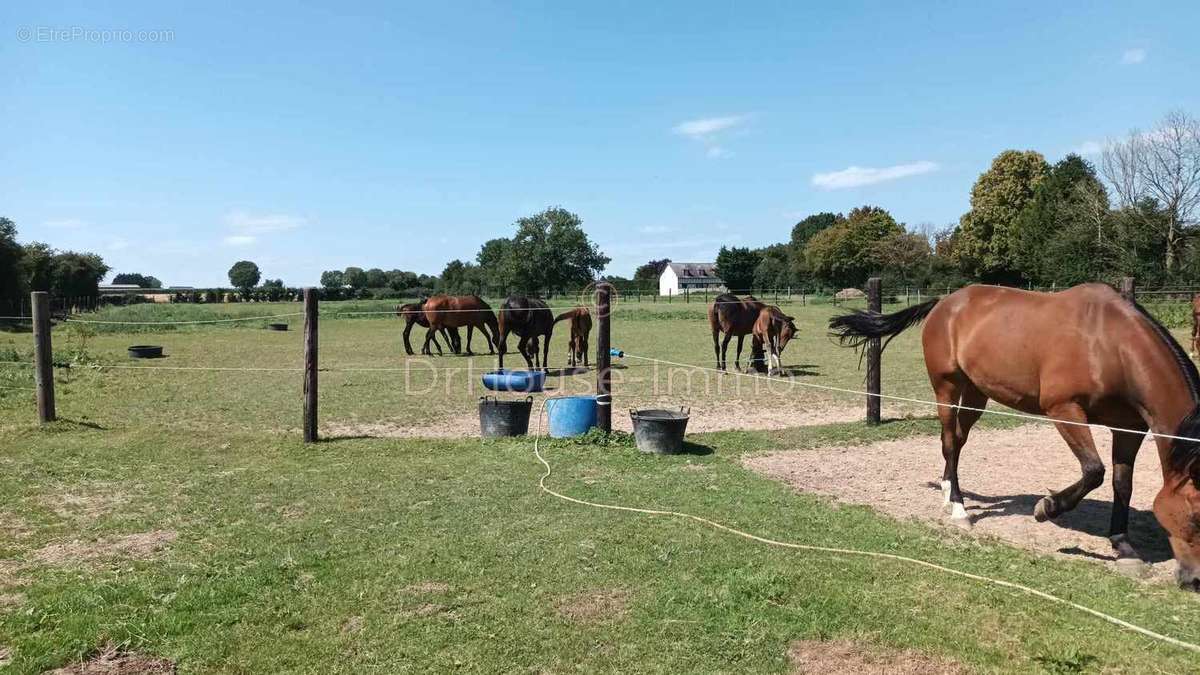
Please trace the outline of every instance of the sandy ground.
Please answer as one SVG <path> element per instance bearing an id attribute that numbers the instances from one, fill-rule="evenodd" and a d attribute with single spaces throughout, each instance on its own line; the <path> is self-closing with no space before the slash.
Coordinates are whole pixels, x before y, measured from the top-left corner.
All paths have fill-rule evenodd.
<path id="1" fill-rule="evenodd" d="M 837 406 L 822 402 L 799 403 L 791 400 L 784 406 L 733 400 L 707 402 L 691 406 L 687 433 L 697 433 L 730 430 L 775 430 L 794 427 L 863 421 L 865 417 L 865 406 Z M 327 437 L 432 438 L 463 438 L 480 437 L 479 413 L 473 411 L 468 414 L 452 416 L 415 426 L 398 422 L 384 421 L 367 423 L 345 420 L 323 423 L 321 433 Z M 613 415 L 613 428 L 621 431 L 633 432 L 628 408 L 616 408 Z M 637 403 L 637 408 L 679 408 L 678 402 L 666 400 L 642 400 Z M 898 417 L 912 411 L 884 406 L 884 417 Z M 536 433 L 539 401 L 535 400 L 530 422 L 530 433 Z"/>
<path id="2" fill-rule="evenodd" d="M 1076 509 L 1051 522 L 1037 523 L 1032 515 L 1035 503 L 1050 489 L 1061 490 L 1081 476 L 1078 463 L 1052 425 L 1031 424 L 1014 430 L 975 431 L 964 449 L 960 463 L 960 483 L 967 511 L 973 519 L 972 535 L 995 537 L 1030 550 L 1078 559 L 1098 561 L 1117 568 L 1107 536 L 1111 509 L 1111 434 L 1095 431 L 1098 448 L 1110 471 L 1103 486 L 1092 492 Z M 781 452 L 744 458 L 744 465 L 802 491 L 830 496 L 842 502 L 866 505 L 893 516 L 950 524 L 943 511 L 939 484 L 943 463 L 937 437 L 917 437 L 865 446 Z M 1150 508 L 1162 481 L 1156 448 L 1149 442 L 1143 445 L 1135 471 L 1129 533 L 1136 549 L 1150 565 L 1139 571 L 1147 579 L 1170 581 L 1175 567 L 1166 536 L 1154 518 Z"/>

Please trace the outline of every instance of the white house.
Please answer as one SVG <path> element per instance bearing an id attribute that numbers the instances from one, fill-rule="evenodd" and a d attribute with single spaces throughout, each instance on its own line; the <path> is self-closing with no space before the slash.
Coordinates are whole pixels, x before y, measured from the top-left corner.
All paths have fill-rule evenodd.
<path id="1" fill-rule="evenodd" d="M 678 295 L 685 292 L 703 292 L 707 290 L 715 292 L 721 292 L 725 290 L 724 283 L 715 273 L 715 263 L 676 263 L 672 262 L 667 265 L 659 279 L 659 291 L 661 296 Z"/>

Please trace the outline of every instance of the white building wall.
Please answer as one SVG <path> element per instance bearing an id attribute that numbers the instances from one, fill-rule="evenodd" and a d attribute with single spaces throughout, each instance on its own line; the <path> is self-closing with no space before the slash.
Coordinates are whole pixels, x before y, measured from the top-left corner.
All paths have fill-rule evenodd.
<path id="1" fill-rule="evenodd" d="M 659 283 L 659 292 L 660 296 L 675 295 L 679 295 L 678 277 L 669 264 L 660 276 Z"/>

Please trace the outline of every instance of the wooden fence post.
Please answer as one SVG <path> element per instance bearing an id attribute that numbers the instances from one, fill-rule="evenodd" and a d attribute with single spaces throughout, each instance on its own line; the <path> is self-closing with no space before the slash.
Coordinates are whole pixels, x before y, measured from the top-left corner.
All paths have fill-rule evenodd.
<path id="1" fill-rule="evenodd" d="M 1120 287 L 1119 292 L 1125 299 L 1131 302 L 1135 302 L 1136 298 L 1135 279 L 1132 277 L 1123 277 L 1120 282 Z"/>
<path id="2" fill-rule="evenodd" d="M 31 293 L 31 304 L 34 341 L 36 399 L 39 421 L 43 423 L 53 422 L 56 418 L 53 373 L 53 358 L 51 336 L 49 297 L 48 292 L 36 291 Z"/>
<path id="3" fill-rule="evenodd" d="M 607 282 L 600 282 L 596 288 L 596 306 L 598 323 L 596 360 L 597 366 L 597 426 L 605 433 L 611 432 L 612 409 L 611 368 L 611 285 Z"/>
<path id="4" fill-rule="evenodd" d="M 881 340 L 877 338 L 871 340 L 868 344 L 867 359 L 867 424 L 872 425 L 878 425 L 881 421 L 881 400 L 879 396 L 881 392 Z M 877 313 L 882 311 L 882 288 L 881 279 L 876 277 L 868 279 L 867 286 L 867 292 L 868 310 Z"/>
<path id="5" fill-rule="evenodd" d="M 318 442 L 318 296 L 315 288 L 309 287 L 304 289 L 304 373 L 303 388 L 304 404 L 303 437 L 305 443 Z"/>

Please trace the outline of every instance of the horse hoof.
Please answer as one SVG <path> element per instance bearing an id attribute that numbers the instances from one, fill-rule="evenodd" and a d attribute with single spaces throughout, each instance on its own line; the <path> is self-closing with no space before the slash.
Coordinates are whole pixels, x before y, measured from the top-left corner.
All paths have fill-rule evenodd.
<path id="1" fill-rule="evenodd" d="M 1035 506 L 1034 515 L 1036 522 L 1045 522 L 1051 519 L 1057 515 L 1055 511 L 1055 505 L 1050 497 L 1043 497 Z"/>
<path id="2" fill-rule="evenodd" d="M 969 515 L 964 514 L 959 515 L 952 515 L 950 518 L 950 523 L 961 529 L 967 530 L 971 530 L 973 526 L 973 523 Z"/>

